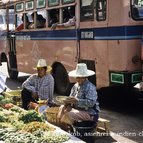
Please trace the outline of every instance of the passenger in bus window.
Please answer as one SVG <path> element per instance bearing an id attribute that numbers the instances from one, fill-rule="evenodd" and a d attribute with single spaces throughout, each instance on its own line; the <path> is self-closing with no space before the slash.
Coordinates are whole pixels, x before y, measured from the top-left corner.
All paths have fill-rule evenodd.
<path id="1" fill-rule="evenodd" d="M 65 123 L 71 125 L 76 121 L 92 120 L 93 121 L 97 122 L 99 115 L 98 115 L 100 110 L 99 108 L 99 104 L 97 100 L 97 93 L 95 85 L 92 84 L 88 79 L 88 77 L 94 75 L 95 73 L 94 71 L 90 70 L 88 70 L 86 64 L 84 63 L 80 63 L 76 65 L 76 70 L 69 72 L 69 76 L 71 77 L 75 77 L 76 78 L 76 82 L 72 88 L 71 91 L 70 96 L 64 101 L 64 105 L 61 105 L 60 110 L 59 108 L 58 118 L 60 119 L 61 123 Z"/>
<path id="2" fill-rule="evenodd" d="M 58 27 L 64 27 L 62 28 L 66 27 L 75 26 L 76 21 L 75 14 L 75 7 L 73 6 L 74 7 L 69 7 L 69 11 L 71 18 L 69 18 L 69 20 L 67 22 L 59 24 L 60 23 L 56 23 L 52 24 L 51 29 L 54 30 Z"/>
<path id="3" fill-rule="evenodd" d="M 53 102 L 54 84 L 54 79 L 50 72 L 51 71 L 51 67 L 49 65 L 48 67 L 45 59 L 39 59 L 37 64 L 36 71 L 37 69 L 37 74 L 34 74 L 29 77 L 22 85 L 23 89 L 21 93 L 22 104 L 22 108 L 28 110 L 29 106 L 31 102 L 34 103 L 32 102 L 36 103 L 39 100 L 47 100 L 47 105 L 50 106 Z"/>
<path id="4" fill-rule="evenodd" d="M 37 17 L 37 28 L 44 28 L 45 27 L 46 19 L 40 14 L 38 14 Z"/>
<path id="5" fill-rule="evenodd" d="M 32 22 L 31 23 L 28 28 L 30 29 L 34 29 L 34 11 L 31 15 Z"/>
<path id="6" fill-rule="evenodd" d="M 63 23 L 66 23 L 69 19 L 73 18 L 72 17 L 68 9 L 68 7 L 67 7 L 63 9 Z"/>
<path id="7" fill-rule="evenodd" d="M 35 27 L 40 28 L 44 28 L 45 26 L 46 20 L 41 14 L 37 14 L 36 12 L 36 19 L 37 17 L 36 24 L 37 26 Z M 29 29 L 34 29 L 34 12 L 33 14 L 32 12 L 31 17 L 33 21 L 29 27 Z"/>
<path id="8" fill-rule="evenodd" d="M 24 15 L 22 15 L 22 19 L 23 23 L 19 25 L 16 29 L 16 31 L 20 31 L 24 29 Z M 27 30 L 30 24 L 29 20 L 27 15 L 25 15 L 25 22 L 26 28 Z"/>
<path id="9" fill-rule="evenodd" d="M 40 14 L 38 14 L 37 17 L 37 28 L 44 28 L 45 27 L 46 19 Z"/>
<path id="10" fill-rule="evenodd" d="M 49 11 L 49 18 L 50 16 L 49 20 L 48 27 L 50 27 L 54 24 L 59 22 L 59 11 L 57 9 L 53 9 Z"/>

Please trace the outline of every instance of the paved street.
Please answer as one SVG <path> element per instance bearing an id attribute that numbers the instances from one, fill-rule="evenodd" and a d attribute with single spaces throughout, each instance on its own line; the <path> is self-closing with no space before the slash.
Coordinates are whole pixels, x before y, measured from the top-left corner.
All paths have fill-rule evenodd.
<path id="1" fill-rule="evenodd" d="M 110 120 L 110 134 L 106 136 L 102 136 L 102 134 L 100 134 L 94 138 L 94 142 L 99 143 L 142 143 L 143 139 L 143 114 L 142 110 L 143 104 L 143 100 L 139 99 L 141 100 L 135 99 L 132 95 L 131 97 L 127 96 L 127 97 L 124 95 L 131 94 L 136 94 L 138 93 L 133 93 L 133 91 L 128 92 L 123 90 L 118 91 L 114 89 L 115 90 L 110 89 L 112 90 L 104 91 L 98 91 L 99 98 L 101 110 L 100 116 L 103 118 Z M 16 80 L 12 80 L 8 78 L 6 82 L 7 86 L 10 90 L 20 89 L 21 87 L 22 82 L 28 77 L 28 74 L 22 73 L 20 73 L 18 79 Z M 8 76 L 6 69 L 6 65 L 4 63 L 0 68 L 0 72 L 1 72 Z M 90 139 L 89 143 L 92 143 Z"/>

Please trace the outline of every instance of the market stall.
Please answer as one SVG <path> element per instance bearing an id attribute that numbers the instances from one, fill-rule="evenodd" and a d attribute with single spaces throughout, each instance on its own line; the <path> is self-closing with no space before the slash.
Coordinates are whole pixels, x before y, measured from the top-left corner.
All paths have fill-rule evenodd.
<path id="1" fill-rule="evenodd" d="M 11 99 L 2 97 L 0 99 L 0 141 L 8 142 L 13 143 L 60 143 L 72 143 L 74 142 L 79 143 L 83 143 L 85 142 L 77 138 L 69 133 L 66 132 L 60 128 L 51 124 L 46 121 L 43 114 L 40 114 L 34 110 L 25 110 L 11 103 Z"/>

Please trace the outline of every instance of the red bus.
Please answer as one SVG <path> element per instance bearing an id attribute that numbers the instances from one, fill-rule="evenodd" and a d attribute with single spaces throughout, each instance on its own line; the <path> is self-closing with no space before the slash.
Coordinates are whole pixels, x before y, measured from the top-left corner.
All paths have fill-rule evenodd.
<path id="1" fill-rule="evenodd" d="M 87 64 L 88 68 L 96 72 L 95 76 L 90 77 L 90 80 L 99 88 L 117 85 L 118 86 L 132 86 L 141 81 L 142 72 L 141 53 L 141 40 L 143 28 L 143 2 L 140 0 L 70 0 L 16 0 L 5 3 L 0 2 L 0 9 L 6 11 L 5 17 L 7 28 L 6 30 L 0 30 L 0 62 L 7 62 L 9 74 L 10 78 L 17 78 L 19 72 L 34 73 L 33 67 L 35 66 L 39 58 L 44 58 L 47 60 L 48 64 L 52 66 L 52 73 L 54 77 L 56 90 L 61 94 L 67 93 L 73 80 L 68 78 L 68 71 L 73 70 L 78 62 L 83 62 Z M 68 10 L 72 8 L 75 8 L 75 17 L 76 21 L 74 25 L 66 27 L 58 27 L 54 30 L 51 28 L 52 24 L 51 22 L 54 14 L 56 13 L 56 24 L 61 24 L 66 22 Z M 45 20 L 44 26 L 38 26 L 38 15 L 41 15 Z M 13 17 L 13 24 L 14 30 L 10 30 L 10 26 L 9 21 Z M 20 31 L 15 29 L 22 23 L 21 18 L 23 18 L 23 27 Z M 32 28 L 27 27 L 27 16 L 30 24 L 34 24 Z M 9 13 L 13 10 L 13 15 Z"/>

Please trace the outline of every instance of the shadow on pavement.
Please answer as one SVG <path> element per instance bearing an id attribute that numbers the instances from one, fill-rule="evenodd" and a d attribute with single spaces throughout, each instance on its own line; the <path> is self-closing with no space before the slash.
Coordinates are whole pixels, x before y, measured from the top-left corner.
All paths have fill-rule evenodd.
<path id="1" fill-rule="evenodd" d="M 22 83 L 30 76 L 19 76 L 18 79 L 13 79 L 7 78 L 6 83 L 8 89 L 12 90 L 21 89 L 21 87 Z"/>
<path id="2" fill-rule="evenodd" d="M 98 91 L 98 97 L 100 105 L 101 108 L 110 109 L 113 111 L 120 112 L 127 114 L 129 114 L 133 115 L 135 112 L 135 114 L 140 113 L 142 112 L 143 104 L 143 96 L 140 92 L 133 88 L 117 87 L 113 87 L 115 88 L 107 88 L 99 90 Z M 142 95 L 142 99 L 140 98 Z"/>
<path id="3" fill-rule="evenodd" d="M 97 136 L 93 137 L 91 136 L 89 137 L 82 137 L 81 139 L 87 143 L 113 143 L 114 142 L 115 143 L 117 141 L 110 136 Z"/>

